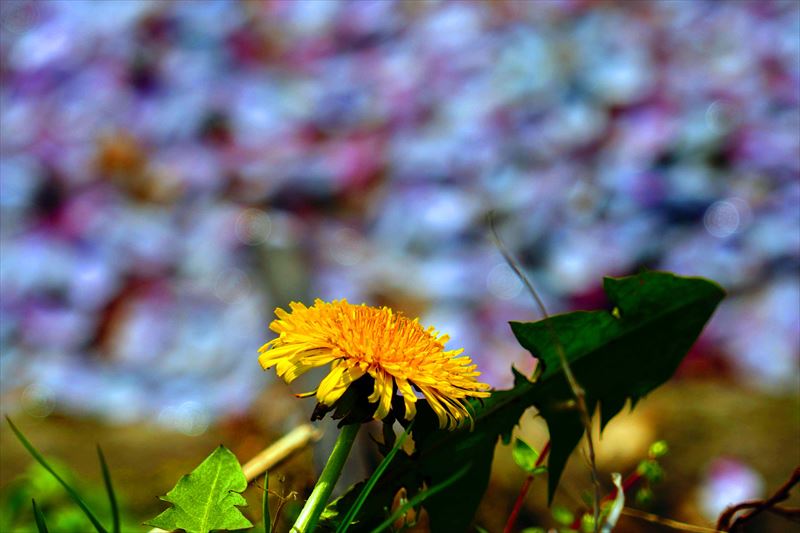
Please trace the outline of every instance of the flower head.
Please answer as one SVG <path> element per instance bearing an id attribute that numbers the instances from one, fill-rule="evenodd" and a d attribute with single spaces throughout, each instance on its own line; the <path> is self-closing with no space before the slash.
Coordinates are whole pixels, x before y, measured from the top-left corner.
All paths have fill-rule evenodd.
<path id="1" fill-rule="evenodd" d="M 409 421 L 416 415 L 416 390 L 421 393 L 437 416 L 441 427 L 453 429 L 472 419 L 466 403 L 468 397 L 488 397 L 489 386 L 476 380 L 480 374 L 469 357 L 459 355 L 463 350 L 445 351 L 444 346 L 450 337 L 438 334 L 432 327 L 424 329 L 416 319 L 412 320 L 385 307 L 379 308 L 350 304 L 345 299 L 328 303 L 317 299 L 311 308 L 295 301 L 290 304 L 291 314 L 279 308 L 275 311 L 277 318 L 269 328 L 280 335 L 260 348 L 259 362 L 265 370 L 275 366 L 278 375 L 289 383 L 307 371 L 330 363 L 330 371 L 314 392 L 319 403 L 331 407 L 339 400 L 351 384 L 366 374 L 374 380 L 374 390 L 367 400 L 378 405 L 373 417 L 381 420 L 389 414 L 396 390 L 402 395 L 405 409 L 404 418 Z"/>

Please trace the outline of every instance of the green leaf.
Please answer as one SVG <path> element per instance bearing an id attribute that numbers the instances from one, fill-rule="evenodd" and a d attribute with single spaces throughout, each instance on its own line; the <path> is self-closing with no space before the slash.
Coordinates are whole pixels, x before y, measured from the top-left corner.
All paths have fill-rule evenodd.
<path id="1" fill-rule="evenodd" d="M 232 530 L 252 527 L 253 525 L 236 506 L 246 506 L 246 501 L 240 493 L 246 489 L 247 482 L 238 461 L 232 452 L 221 445 L 188 475 L 184 475 L 162 500 L 172 503 L 172 506 L 145 524 L 167 530 L 182 529 L 190 533 L 207 533 L 212 530 Z"/>
<path id="2" fill-rule="evenodd" d="M 411 428 L 413 427 L 413 421 L 395 442 L 393 447 L 381 462 L 377 468 L 370 477 L 353 505 L 348 510 L 344 517 L 340 522 L 338 527 L 335 533 L 346 533 L 346 532 L 376 484 L 395 456 L 407 437 Z"/>
<path id="3" fill-rule="evenodd" d="M 725 292 L 716 284 L 704 279 L 680 277 L 670 273 L 646 272 L 635 276 L 605 279 L 604 290 L 617 312 L 596 311 L 567 313 L 534 323 L 511 322 L 512 330 L 522 346 L 540 359 L 545 371 L 533 391 L 533 403 L 546 421 L 550 432 L 551 450 L 548 461 L 549 477 L 549 496 L 551 500 L 568 458 L 584 433 L 578 410 L 566 408 L 574 398 L 562 371 L 554 334 L 563 348 L 577 381 L 585 391 L 587 407 L 592 414 L 599 403 L 602 428 L 620 411 L 629 399 L 634 406 L 639 399 L 671 377 L 723 297 Z"/>
<path id="4" fill-rule="evenodd" d="M 112 483 L 110 473 L 103 453 L 98 443 L 97 448 L 98 456 L 103 476 L 105 487 L 108 495 L 112 516 L 112 529 L 113 533 L 120 533 L 120 519 L 119 510 Z"/>
<path id="5" fill-rule="evenodd" d="M 46 525 L 45 519 L 41 511 L 38 507 L 34 498 L 31 501 L 36 524 L 38 533 L 49 533 L 48 529 Z"/>
<path id="6" fill-rule="evenodd" d="M 536 465 L 539 455 L 533 448 L 520 438 L 516 438 L 514 444 L 512 454 L 513 458 L 517 465 L 527 473 L 531 473 L 536 469 Z"/>
<path id="7" fill-rule="evenodd" d="M 573 371 L 586 393 L 587 404 L 593 410 L 599 402 L 603 424 L 619 412 L 628 398 L 636 401 L 671 376 L 724 295 L 718 285 L 703 279 L 679 277 L 669 273 L 647 272 L 636 276 L 605 279 L 606 294 L 618 311 L 616 317 L 607 311 L 581 311 L 557 316 L 535 323 L 512 323 L 512 329 L 522 344 L 540 358 L 545 370 L 535 383 L 513 369 L 514 387 L 509 390 L 493 391 L 489 398 L 469 402 L 475 413 L 473 430 L 466 428 L 451 432 L 439 430 L 437 419 L 426 402 L 419 402 L 413 434 L 417 449 L 413 456 L 399 455 L 374 488 L 356 518 L 366 527 L 383 521 L 391 501 L 399 488 L 405 487 L 411 497 L 424 485 L 434 486 L 447 480 L 462 468 L 467 470 L 458 480 L 428 499 L 426 505 L 433 531 L 466 531 L 488 484 L 495 446 L 499 437 L 510 440 L 510 434 L 526 409 L 536 405 L 550 428 L 551 450 L 548 464 L 550 497 L 554 493 L 566 460 L 581 438 L 583 430 L 578 414 L 564 406 L 573 398 L 552 342 L 553 329 L 563 345 Z M 335 523 L 353 503 L 363 484 L 359 484 L 329 506 L 331 521 Z M 402 400 L 393 408 L 402 413 Z"/>
<path id="8" fill-rule="evenodd" d="M 17 438 L 36 461 L 58 481 L 66 491 L 71 498 L 91 522 L 92 524 L 99 533 L 107 533 L 107 531 L 102 525 L 77 492 L 60 476 L 56 472 L 38 451 L 6 415 L 6 420 Z"/>
<path id="9" fill-rule="evenodd" d="M 262 503 L 262 516 L 264 529 L 265 533 L 271 533 L 272 529 L 271 519 L 269 511 L 269 471 L 267 470 L 264 475 L 264 493 Z"/>
<path id="10" fill-rule="evenodd" d="M 392 524 L 406 513 L 409 509 L 421 505 L 424 501 L 447 488 L 458 480 L 467 473 L 468 467 L 467 465 L 453 474 L 446 480 L 434 486 L 429 489 L 418 492 L 416 496 L 408 501 L 397 509 L 393 514 L 386 519 L 379 525 L 373 529 L 371 533 L 379 533 L 389 528 Z"/>

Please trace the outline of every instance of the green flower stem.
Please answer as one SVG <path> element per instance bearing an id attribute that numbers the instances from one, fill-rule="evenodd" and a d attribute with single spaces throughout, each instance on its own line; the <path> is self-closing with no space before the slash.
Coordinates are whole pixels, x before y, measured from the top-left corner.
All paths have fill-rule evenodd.
<path id="1" fill-rule="evenodd" d="M 323 510 L 339 477 L 360 428 L 362 424 L 351 424 L 342 427 L 330 456 L 311 494 L 291 530 L 292 533 L 311 533 L 314 529 Z"/>

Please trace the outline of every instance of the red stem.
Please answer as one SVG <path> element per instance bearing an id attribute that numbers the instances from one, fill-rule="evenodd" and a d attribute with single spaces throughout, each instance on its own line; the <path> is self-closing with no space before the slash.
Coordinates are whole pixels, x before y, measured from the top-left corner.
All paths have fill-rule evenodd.
<path id="1" fill-rule="evenodd" d="M 524 481 L 516 500 L 511 513 L 504 528 L 504 533 L 511 533 L 513 529 L 518 516 L 523 506 L 526 495 L 534 478 L 533 474 L 529 474 Z M 548 441 L 542 450 L 535 464 L 535 468 L 541 466 L 549 453 L 550 449 L 550 441 Z"/>
<path id="2" fill-rule="evenodd" d="M 535 464 L 537 468 L 541 466 L 549 453 L 551 445 L 551 442 L 548 440 L 542 450 Z"/>
<path id="3" fill-rule="evenodd" d="M 504 528 L 504 533 L 512 533 L 515 523 L 524 503 L 525 498 L 534 477 L 533 475 L 528 475 L 522 485 L 511 513 Z"/>

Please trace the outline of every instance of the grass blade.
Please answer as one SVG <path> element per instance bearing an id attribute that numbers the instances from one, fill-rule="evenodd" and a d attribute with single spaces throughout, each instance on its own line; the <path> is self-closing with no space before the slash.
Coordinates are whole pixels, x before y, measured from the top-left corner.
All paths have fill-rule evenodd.
<path id="1" fill-rule="evenodd" d="M 12 430 L 18 439 L 35 460 L 51 474 L 64 488 L 68 494 L 84 513 L 99 533 L 108 533 L 77 492 L 60 477 L 47 462 L 44 458 L 13 423 L 10 418 L 6 416 L 6 419 Z"/>
<path id="2" fill-rule="evenodd" d="M 263 517 L 263 521 L 264 529 L 265 533 L 271 533 L 272 529 L 271 520 L 269 510 L 268 500 L 269 492 L 269 471 L 267 470 L 264 476 L 264 492 L 262 506 Z"/>
<path id="3" fill-rule="evenodd" d="M 39 533 L 49 533 L 48 529 L 46 525 L 44 517 L 41 511 L 38 507 L 34 499 L 31 499 L 32 503 L 33 511 L 37 528 Z"/>
<path id="4" fill-rule="evenodd" d="M 417 493 L 416 496 L 397 509 L 393 514 L 373 530 L 371 533 L 380 533 L 388 528 L 409 509 L 421 504 L 424 500 L 449 486 L 465 475 L 470 470 L 470 465 L 466 465 L 447 479 L 439 484 L 435 485 L 429 489 Z"/>
<path id="5" fill-rule="evenodd" d="M 345 533 L 349 527 L 383 473 L 389 465 L 407 437 L 413 425 L 413 421 L 400 436 L 396 441 L 393 447 L 381 462 L 377 468 L 368 480 L 358 497 L 338 526 L 336 533 Z"/>
<path id="6" fill-rule="evenodd" d="M 113 533 L 120 533 L 120 518 L 118 506 L 113 487 L 109 470 L 103 453 L 101 448 L 98 443 L 97 447 L 97 451 L 102 472 L 105 486 L 109 499 L 113 523 L 112 529 Z"/>

